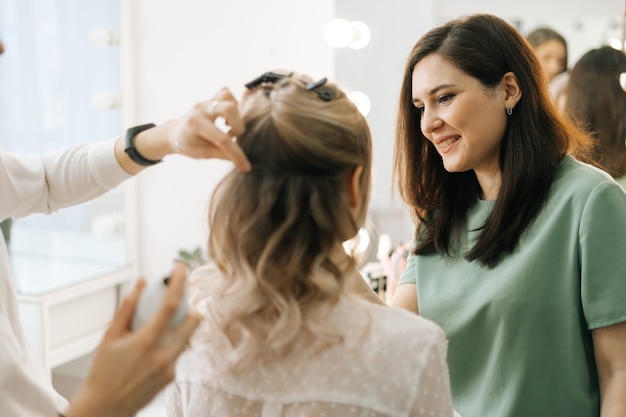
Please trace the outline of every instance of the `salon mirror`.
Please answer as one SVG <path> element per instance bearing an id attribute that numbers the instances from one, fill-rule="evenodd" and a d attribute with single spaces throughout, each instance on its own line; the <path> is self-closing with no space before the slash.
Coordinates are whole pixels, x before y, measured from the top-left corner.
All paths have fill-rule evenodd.
<path id="1" fill-rule="evenodd" d="M 42 2 L 30 0 L 0 0 L 0 36 L 6 49 L 0 60 L 0 145 L 3 149 L 23 153 L 33 152 L 38 153 L 64 148 L 80 143 L 110 139 L 120 134 L 122 126 L 119 37 L 119 9 L 117 0 Z M 46 216 L 38 214 L 3 222 L 3 227 L 10 236 L 9 247 L 19 293 L 33 294 L 69 285 L 86 278 L 103 274 L 127 264 L 124 188 L 120 187 L 96 200 Z"/>

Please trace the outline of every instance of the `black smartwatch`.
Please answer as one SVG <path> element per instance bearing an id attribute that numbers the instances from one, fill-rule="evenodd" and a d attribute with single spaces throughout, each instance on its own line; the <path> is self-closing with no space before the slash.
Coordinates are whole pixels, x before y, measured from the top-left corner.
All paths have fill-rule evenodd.
<path id="1" fill-rule="evenodd" d="M 124 151 L 127 153 L 131 160 L 140 165 L 145 166 L 151 166 L 161 162 L 163 160 L 151 160 L 146 158 L 140 154 L 134 146 L 134 142 L 136 135 L 145 130 L 147 130 L 156 126 L 154 123 L 150 123 L 129 128 L 126 133 L 125 142 L 125 147 Z"/>

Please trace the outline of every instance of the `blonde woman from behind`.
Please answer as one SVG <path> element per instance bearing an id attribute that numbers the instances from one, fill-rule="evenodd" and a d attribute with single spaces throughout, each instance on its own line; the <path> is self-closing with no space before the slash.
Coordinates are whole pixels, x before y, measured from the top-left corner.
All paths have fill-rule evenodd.
<path id="1" fill-rule="evenodd" d="M 178 363 L 176 381 L 167 390 L 166 400 L 169 416 L 364 416 L 452 416 L 444 332 L 433 323 L 406 311 L 368 302 L 350 292 L 350 281 L 360 279 L 354 256 L 345 251 L 342 243 L 355 237 L 365 220 L 370 193 L 372 146 L 367 122 L 342 90 L 325 79 L 317 81 L 295 74 L 266 73 L 246 85 L 248 89 L 239 106 L 246 126 L 237 141 L 251 162 L 252 170 L 245 175 L 234 169 L 220 183 L 211 197 L 209 251 L 212 263 L 196 270 L 192 276 L 191 302 L 205 318 L 190 347 Z"/>

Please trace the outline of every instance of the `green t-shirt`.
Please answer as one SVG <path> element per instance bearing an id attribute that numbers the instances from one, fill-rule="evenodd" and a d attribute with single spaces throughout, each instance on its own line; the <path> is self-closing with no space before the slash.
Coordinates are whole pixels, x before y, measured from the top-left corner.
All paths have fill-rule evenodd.
<path id="1" fill-rule="evenodd" d="M 454 406 L 464 417 L 528 417 L 549 416 L 590 417 L 599 416 L 599 390 L 590 329 L 626 321 L 626 192 L 605 173 L 567 157 L 559 168 L 546 206 L 529 230 L 523 235 L 515 252 L 491 270 L 461 257 L 452 258 L 435 255 L 410 256 L 401 283 L 416 283 L 420 314 L 436 322 L 444 329 L 449 340 L 448 355 Z M 465 253 L 492 209 L 494 201 L 477 201 L 468 212 L 468 231 L 464 238 L 461 253 Z"/>

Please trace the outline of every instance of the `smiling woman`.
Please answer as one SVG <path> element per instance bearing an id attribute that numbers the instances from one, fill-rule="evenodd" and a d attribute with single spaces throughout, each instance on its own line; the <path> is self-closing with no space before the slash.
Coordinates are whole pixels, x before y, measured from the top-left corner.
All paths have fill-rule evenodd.
<path id="1" fill-rule="evenodd" d="M 553 103 L 537 56 L 518 30 L 498 16 L 477 14 L 451 20 L 427 32 L 410 51 L 401 87 L 394 162 L 399 191 L 416 221 L 415 240 L 404 272 L 391 304 L 421 314 L 442 326 L 449 339 L 449 362 L 454 407 L 463 415 L 485 417 L 546 415 L 599 416 L 609 410 L 625 415 L 626 381 L 612 372 L 626 366 L 626 286 L 624 248 L 626 244 L 626 193 L 609 175 L 585 162 L 592 140 L 558 112 Z"/>
<path id="2" fill-rule="evenodd" d="M 449 172 L 464 172 L 473 169 L 481 188 L 481 199 L 494 200 L 498 193 L 501 181 L 499 158 L 501 138 L 507 124 L 507 112 L 512 112 L 521 97 L 521 92 L 516 76 L 510 72 L 505 74 L 497 85 L 487 88 L 477 79 L 464 72 L 441 55 L 433 54 L 425 57 L 414 67 L 412 78 L 412 99 L 420 118 L 420 126 L 425 138 L 432 143 L 442 158 L 445 169 Z"/>

